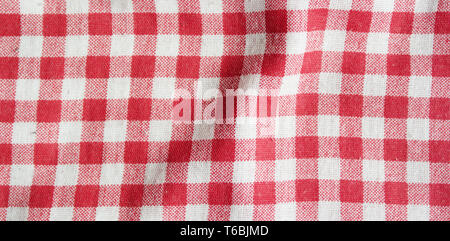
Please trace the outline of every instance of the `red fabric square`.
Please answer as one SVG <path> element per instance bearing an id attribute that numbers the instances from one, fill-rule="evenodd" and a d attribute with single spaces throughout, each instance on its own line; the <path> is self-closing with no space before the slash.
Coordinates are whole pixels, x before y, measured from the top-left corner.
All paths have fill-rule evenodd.
<path id="1" fill-rule="evenodd" d="M 148 159 L 148 142 L 126 142 L 125 147 L 125 153 L 124 155 L 125 163 L 132 164 L 143 164 L 147 163 Z"/>
<path id="2" fill-rule="evenodd" d="M 407 161 L 407 150 L 408 146 L 407 144 L 407 140 L 403 139 L 385 139 L 384 142 L 384 159 L 388 161 L 400 161 L 404 162 Z"/>
<path id="3" fill-rule="evenodd" d="M 362 156 L 363 147 L 362 146 L 362 139 L 360 138 L 340 137 L 339 140 L 340 158 L 345 159 L 352 159 L 359 160 Z"/>
<path id="4" fill-rule="evenodd" d="M 43 57 L 45 58 L 41 58 L 40 69 L 40 75 L 41 79 L 62 79 L 64 78 L 65 68 L 65 59 L 61 57 L 54 57 L 56 58 L 48 57 Z"/>
<path id="5" fill-rule="evenodd" d="M 167 162 L 189 162 L 190 160 L 192 148 L 192 141 L 171 141 L 169 145 L 168 157 Z"/>
<path id="6" fill-rule="evenodd" d="M 448 184 L 430 184 L 430 205 L 435 206 L 446 206 L 446 207 L 450 206 L 450 185 Z"/>
<path id="7" fill-rule="evenodd" d="M 254 184 L 254 191 L 253 195 L 254 199 L 254 204 L 257 205 L 261 205 L 274 204 L 276 203 L 275 188 L 275 183 L 273 182 L 259 182 Z"/>
<path id="8" fill-rule="evenodd" d="M 109 78 L 110 68 L 110 58 L 106 56 L 89 56 L 87 57 L 86 68 L 86 77 L 89 78 Z"/>
<path id="9" fill-rule="evenodd" d="M 19 14 L 0 14 L 0 36 L 20 36 L 21 32 L 21 18 Z"/>
<path id="10" fill-rule="evenodd" d="M 275 160 L 275 139 L 271 138 L 267 138 L 263 139 L 257 139 L 256 142 L 256 160 L 263 160 L 261 161 L 270 160 Z"/>
<path id="11" fill-rule="evenodd" d="M 302 67 L 301 72 L 302 73 L 315 73 L 320 72 L 322 63 L 322 52 L 316 51 L 314 52 L 307 52 L 304 54 Z"/>
<path id="12" fill-rule="evenodd" d="M 197 56 L 179 56 L 177 60 L 176 73 L 177 78 L 199 78 L 200 64 L 200 62 L 201 58 Z M 228 73 L 232 73 L 231 71 Z M 237 70 L 232 70 L 235 71 Z"/>
<path id="13" fill-rule="evenodd" d="M 103 155 L 103 143 L 99 142 L 82 142 L 80 145 L 80 164 L 90 164 L 88 165 L 96 164 L 100 164 L 102 163 Z"/>
<path id="14" fill-rule="evenodd" d="M 152 103 L 151 99 L 144 99 L 142 98 L 138 99 L 134 98 L 130 98 L 128 102 L 128 120 L 133 121 L 137 121 L 137 120 L 141 121 L 150 120 Z"/>
<path id="15" fill-rule="evenodd" d="M 406 34 L 411 34 L 412 32 L 413 27 L 414 15 L 413 13 L 403 12 L 393 12 L 391 20 L 390 31 L 391 33 Z"/>
<path id="16" fill-rule="evenodd" d="M 7 208 L 9 203 L 9 195 L 10 191 L 9 190 L 9 186 L 0 186 L 0 208 Z"/>
<path id="17" fill-rule="evenodd" d="M 345 116 L 362 117 L 363 111 L 363 96 L 359 95 L 340 95 L 339 100 L 339 112 L 340 116 Z"/>
<path id="18" fill-rule="evenodd" d="M 410 75 L 411 63 L 411 56 L 409 55 L 387 55 L 387 74 L 389 75 L 408 76 Z"/>
<path id="19" fill-rule="evenodd" d="M 31 186 L 30 195 L 29 207 L 32 208 L 48 208 L 52 207 L 53 199 L 54 187 L 52 186 Z"/>
<path id="20" fill-rule="evenodd" d="M 144 191 L 144 185 L 122 185 L 121 189 L 120 200 L 120 206 L 123 207 L 138 207 L 142 206 Z"/>
<path id="21" fill-rule="evenodd" d="M 0 79 L 17 79 L 18 75 L 18 73 L 19 59 L 15 57 L 0 57 Z"/>
<path id="22" fill-rule="evenodd" d="M 231 205 L 232 203 L 233 188 L 233 184 L 229 183 L 210 183 L 209 185 L 208 200 L 208 204 L 211 205 Z"/>
<path id="23" fill-rule="evenodd" d="M 281 54 L 266 54 L 264 56 L 261 73 L 264 75 L 271 76 L 284 76 L 285 70 L 286 60 L 286 56 Z"/>
<path id="24" fill-rule="evenodd" d="M 242 72 L 244 59 L 244 56 L 224 56 L 222 57 L 221 68 L 221 77 L 229 77 L 240 76 Z"/>
<path id="25" fill-rule="evenodd" d="M 353 10 L 349 12 L 349 13 L 347 25 L 347 31 L 360 32 L 369 32 L 370 30 L 372 17 L 372 13 L 371 12 L 359 11 L 353 11 Z"/>
<path id="26" fill-rule="evenodd" d="M 43 35 L 46 36 L 66 36 L 67 22 L 66 15 L 64 14 L 44 14 L 43 17 Z"/>
<path id="27" fill-rule="evenodd" d="M 345 180 L 341 180 L 340 183 L 340 201 L 342 202 L 359 203 L 363 203 L 363 191 L 364 193 L 363 183 L 360 181 Z"/>
<path id="28" fill-rule="evenodd" d="M 150 35 L 157 34 L 157 17 L 156 13 L 134 13 L 134 33 L 138 35 Z"/>
<path id="29" fill-rule="evenodd" d="M 314 9 L 308 11 L 307 30 L 308 31 L 322 31 L 326 29 L 328 13 L 328 9 Z"/>
<path id="30" fill-rule="evenodd" d="M 131 77 L 138 78 L 151 78 L 154 76 L 155 68 L 155 64 L 156 58 L 153 56 L 133 56 L 132 59 L 132 64 Z"/>
<path id="31" fill-rule="evenodd" d="M 104 121 L 106 118 L 106 114 L 107 100 L 105 99 L 85 99 L 83 103 L 83 120 L 86 121 Z"/>
<path id="32" fill-rule="evenodd" d="M 92 35 L 112 35 L 112 14 L 108 13 L 92 13 L 94 14 L 89 14 L 89 20 L 88 18 L 89 24 L 89 34 Z"/>
<path id="33" fill-rule="evenodd" d="M 366 55 L 363 53 L 348 52 L 344 52 L 343 57 L 342 73 L 347 74 L 365 74 L 366 58 L 365 60 Z"/>
<path id="34" fill-rule="evenodd" d="M 296 201 L 299 202 L 308 202 L 319 201 L 319 183 L 317 179 L 306 179 L 302 180 L 297 180 L 295 186 L 296 190 Z"/>
<path id="35" fill-rule="evenodd" d="M 56 100 L 51 101 L 49 100 L 40 100 L 39 102 L 38 100 L 37 111 L 37 121 L 40 122 L 59 122 L 61 119 L 61 109 L 62 101 Z"/>
<path id="36" fill-rule="evenodd" d="M 436 12 L 434 30 L 435 34 L 449 34 L 450 32 L 450 13 L 448 12 Z"/>
<path id="37" fill-rule="evenodd" d="M 269 33 L 286 33 L 288 29 L 287 24 L 287 11 L 285 10 L 276 10 L 274 11 L 267 11 L 265 12 L 265 16 L 266 32 Z"/>
<path id="38" fill-rule="evenodd" d="M 432 60 L 432 75 L 438 77 L 449 77 L 450 75 L 450 55 L 433 55 Z"/>
<path id="39" fill-rule="evenodd" d="M 200 14 L 180 13 L 179 15 L 178 13 L 179 21 L 179 34 L 184 35 L 201 35 L 202 33 L 202 18 Z"/>
<path id="40" fill-rule="evenodd" d="M 175 206 L 186 205 L 187 203 L 187 185 L 183 183 L 181 184 L 166 183 L 165 185 L 164 183 L 163 200 L 163 205 L 166 206 Z"/>
<path id="41" fill-rule="evenodd" d="M 37 165 L 57 165 L 58 163 L 58 144 L 46 144 L 40 143 L 34 145 L 34 164 Z"/>
<path id="42" fill-rule="evenodd" d="M 224 13 L 223 16 L 223 30 L 225 35 L 245 35 L 246 33 L 246 19 L 244 14 L 242 13 Z"/>
<path id="43" fill-rule="evenodd" d="M 385 97 L 384 112 L 384 117 L 387 118 L 407 118 L 408 116 L 408 97 L 387 96 Z"/>
<path id="44" fill-rule="evenodd" d="M 450 164 L 450 141 L 439 141 L 431 140 L 429 143 L 430 162 L 433 163 L 445 163 Z"/>
<path id="45" fill-rule="evenodd" d="M 12 145 L 10 144 L 0 144 L 0 165 L 8 165 L 12 164 Z"/>
<path id="46" fill-rule="evenodd" d="M 311 158 L 317 158 L 319 153 L 318 151 L 319 147 L 318 142 L 318 137 L 308 136 L 304 136 L 306 137 L 296 137 L 296 158 L 300 159 Z"/>
<path id="47" fill-rule="evenodd" d="M 298 94 L 296 98 L 296 114 L 297 116 L 310 115 L 317 115 L 318 113 L 318 102 L 319 98 L 317 94 Z"/>
<path id="48" fill-rule="evenodd" d="M 95 185 L 88 185 L 84 186 L 77 186 L 75 194 L 75 200 L 74 207 L 97 207 L 98 203 L 99 193 L 99 186 Z"/>
<path id="49" fill-rule="evenodd" d="M 447 98 L 431 98 L 430 101 L 430 118 L 433 119 L 449 120 L 450 118 L 450 100 Z"/>
<path id="50" fill-rule="evenodd" d="M 386 182 L 384 187 L 385 195 L 385 200 L 386 204 L 399 204 L 404 205 L 408 204 L 408 187 L 407 183 L 399 182 Z"/>
<path id="51" fill-rule="evenodd" d="M 233 139 L 213 139 L 212 141 L 211 160 L 214 162 L 233 162 L 235 159 L 235 140 Z"/>
<path id="52" fill-rule="evenodd" d="M 9 123 L 10 123 L 14 122 L 15 116 L 15 101 L 11 100 L 0 100 L 0 123 L 4 122 Z"/>

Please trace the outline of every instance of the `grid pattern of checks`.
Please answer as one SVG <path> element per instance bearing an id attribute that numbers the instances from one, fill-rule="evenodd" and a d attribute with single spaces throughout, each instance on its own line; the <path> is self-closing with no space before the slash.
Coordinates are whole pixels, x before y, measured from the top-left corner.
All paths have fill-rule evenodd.
<path id="1" fill-rule="evenodd" d="M 450 220 L 450 2 L 445 0 L 66 0 L 1 0 L 0 5 L 0 220 Z M 172 120 L 171 110 L 177 100 L 174 96 L 175 89 L 184 89 L 198 93 L 200 86 L 222 90 L 242 88 L 278 90 L 278 114 L 266 117 L 235 114 L 236 119 L 246 120 L 240 124 L 179 123 Z M 259 121 L 268 119 L 269 126 Z"/>

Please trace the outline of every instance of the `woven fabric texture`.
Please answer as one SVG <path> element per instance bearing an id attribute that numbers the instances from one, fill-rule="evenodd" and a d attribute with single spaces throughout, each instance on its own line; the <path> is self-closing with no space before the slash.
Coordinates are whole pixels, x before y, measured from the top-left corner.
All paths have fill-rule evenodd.
<path id="1" fill-rule="evenodd" d="M 0 0 L 0 220 L 445 220 L 450 221 L 450 3 L 444 0 L 86 0 Z M 242 94 L 227 95 L 230 90 Z"/>

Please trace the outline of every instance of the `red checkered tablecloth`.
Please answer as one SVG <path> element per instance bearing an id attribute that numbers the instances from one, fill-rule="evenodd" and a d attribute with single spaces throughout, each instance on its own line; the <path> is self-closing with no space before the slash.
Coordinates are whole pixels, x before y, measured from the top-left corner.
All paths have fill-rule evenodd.
<path id="1" fill-rule="evenodd" d="M 0 0 L 0 220 L 445 220 L 450 221 L 450 1 L 444 0 L 92 0 Z M 226 90 L 241 91 L 240 95 L 226 95 Z M 258 107 L 254 110 L 245 104 L 251 100 Z"/>

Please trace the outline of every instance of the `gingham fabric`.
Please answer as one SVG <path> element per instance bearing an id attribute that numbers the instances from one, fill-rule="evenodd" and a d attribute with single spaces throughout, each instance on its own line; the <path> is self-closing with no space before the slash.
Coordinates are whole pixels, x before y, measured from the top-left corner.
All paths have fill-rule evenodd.
<path id="1" fill-rule="evenodd" d="M 450 1 L 444 0 L 80 0 L 0 0 L 0 220 L 450 220 Z M 188 105 L 219 103 L 220 95 L 202 96 L 204 90 L 253 89 L 258 103 L 276 103 L 275 108 L 250 114 L 246 111 L 233 111 L 230 123 L 202 122 L 203 116 L 191 113 L 188 122 L 176 120 L 173 109 L 187 99 L 176 96 L 178 88 L 189 92 Z M 240 106 L 232 98 L 231 105 Z"/>

